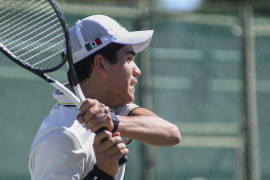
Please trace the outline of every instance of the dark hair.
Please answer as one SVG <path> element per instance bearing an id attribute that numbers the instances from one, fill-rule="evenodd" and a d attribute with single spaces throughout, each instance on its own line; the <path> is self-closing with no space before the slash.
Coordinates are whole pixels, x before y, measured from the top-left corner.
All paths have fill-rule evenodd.
<path id="1" fill-rule="evenodd" d="M 114 43 L 110 43 L 110 44 L 92 54 L 75 64 L 75 68 L 77 76 L 79 82 L 83 82 L 85 79 L 90 77 L 92 72 L 94 57 L 98 54 L 102 55 L 110 64 L 115 64 L 117 61 L 116 53 L 121 49 L 124 45 Z M 68 71 L 68 79 L 70 77 L 70 73 Z"/>

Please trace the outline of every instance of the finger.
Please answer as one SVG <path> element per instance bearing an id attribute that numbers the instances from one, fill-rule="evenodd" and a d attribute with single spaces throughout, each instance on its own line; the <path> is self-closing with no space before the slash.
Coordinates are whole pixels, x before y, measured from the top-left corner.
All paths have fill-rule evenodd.
<path id="1" fill-rule="evenodd" d="M 85 112 L 83 115 L 83 119 L 84 119 L 86 123 L 99 113 L 100 113 L 100 111 L 95 105 L 93 106 L 86 111 Z"/>
<path id="2" fill-rule="evenodd" d="M 110 156 L 113 158 L 121 159 L 123 156 L 128 155 L 129 151 L 127 148 L 125 148 L 112 155 Z"/>
<path id="3" fill-rule="evenodd" d="M 109 131 L 106 130 L 102 131 L 97 134 L 96 135 L 94 141 L 94 146 L 98 146 L 102 144 L 105 138 L 106 139 L 110 139 L 112 137 L 112 133 Z"/>
<path id="4" fill-rule="evenodd" d="M 77 119 L 81 125 L 83 123 L 86 121 L 82 118 L 84 117 L 80 114 L 77 115 Z"/>
<path id="5" fill-rule="evenodd" d="M 92 120 L 88 120 L 85 124 L 87 128 L 91 130 L 91 131 L 95 133 L 96 131 L 96 127 L 98 123 L 98 121 Z"/>
<path id="6" fill-rule="evenodd" d="M 88 122 L 97 112 L 96 113 L 94 109 L 94 112 L 92 109 L 92 113 L 90 109 L 87 109 L 89 110 L 83 113 L 85 114 L 79 113 L 77 116 L 77 121 L 78 119 L 79 123 L 83 124 L 81 123 L 88 123 Z"/>
<path id="7" fill-rule="evenodd" d="M 112 134 L 112 137 L 119 136 L 120 136 L 120 132 L 114 132 L 116 133 Z"/>
<path id="8" fill-rule="evenodd" d="M 100 118 L 101 115 L 102 118 L 104 115 L 105 114 L 110 114 L 108 113 L 104 113 L 106 112 L 104 111 L 108 111 L 106 107 L 105 109 L 105 105 L 100 103 L 95 103 L 97 104 L 92 105 L 90 108 L 86 109 L 83 115 L 83 117 L 85 121 L 86 122 L 91 119 L 95 117 L 95 116 L 99 116 L 100 117 L 96 117 L 96 118 Z"/>
<path id="9" fill-rule="evenodd" d="M 93 118 L 92 116 L 92 120 L 98 122 L 94 124 L 96 125 L 95 126 L 91 126 L 92 128 L 91 130 L 94 132 L 98 131 L 99 129 L 104 128 L 108 129 L 109 131 L 113 131 L 112 130 L 114 126 L 113 121 L 112 121 L 110 113 L 98 112 L 100 113 L 96 114 Z"/>
<path id="10" fill-rule="evenodd" d="M 94 115 L 91 119 L 86 122 L 86 124 L 87 128 L 91 129 L 92 132 L 96 132 L 100 130 L 102 128 L 108 129 L 110 132 L 111 130 L 112 129 L 108 128 L 108 125 L 106 124 L 110 123 L 106 121 L 106 117 L 107 118 L 105 114 L 103 113 L 98 113 Z"/>
<path id="11" fill-rule="evenodd" d="M 107 155 L 110 156 L 117 153 L 122 150 L 127 148 L 125 144 L 123 143 L 120 143 L 116 144 L 107 151 Z"/>
<path id="12" fill-rule="evenodd" d="M 85 114 L 83 113 L 89 109 L 89 108 L 98 103 L 98 101 L 94 99 L 87 98 L 82 104 L 80 107 L 80 109 L 79 109 L 82 114 Z"/>
<path id="13" fill-rule="evenodd" d="M 119 136 L 115 136 L 117 137 L 111 137 L 104 140 L 102 141 L 104 141 L 101 146 L 102 146 L 101 148 L 105 150 L 109 150 L 111 148 L 115 145 L 121 143 L 122 143 L 122 138 Z"/>
<path id="14" fill-rule="evenodd" d="M 113 124 L 112 122 L 107 120 L 107 115 L 105 114 L 100 114 L 96 115 L 95 117 L 93 117 L 92 121 L 96 123 L 94 124 L 96 125 L 92 126 L 91 130 L 94 132 L 97 132 L 99 129 L 104 128 L 108 129 L 110 131 L 112 130 Z"/>
<path id="15" fill-rule="evenodd" d="M 110 112 L 108 108 L 109 107 L 107 107 L 104 105 L 105 108 L 104 111 L 105 114 L 109 114 Z"/>

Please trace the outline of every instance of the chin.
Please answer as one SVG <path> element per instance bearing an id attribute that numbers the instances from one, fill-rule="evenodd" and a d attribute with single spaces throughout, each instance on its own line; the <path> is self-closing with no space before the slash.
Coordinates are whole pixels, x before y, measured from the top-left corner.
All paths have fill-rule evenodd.
<path id="1" fill-rule="evenodd" d="M 129 96 L 125 98 L 125 103 L 124 104 L 130 103 L 134 102 L 135 98 L 134 94 L 133 94 L 129 95 Z"/>
<path id="2" fill-rule="evenodd" d="M 124 104 L 130 103 L 134 102 L 135 99 L 134 96 L 132 97 L 128 97 L 130 98 L 125 99 L 125 103 Z"/>
<path id="3" fill-rule="evenodd" d="M 129 96 L 132 102 L 135 100 L 135 94 L 134 93 L 130 93 L 130 95 Z"/>
<path id="4" fill-rule="evenodd" d="M 133 103 L 135 100 L 135 98 L 133 98 L 127 103 Z"/>
<path id="5" fill-rule="evenodd" d="M 114 103 L 113 106 L 119 106 L 130 103 L 133 103 L 135 99 L 135 98 L 134 94 L 133 96 L 129 96 L 120 98 L 120 96 L 117 101 L 117 102 Z"/>

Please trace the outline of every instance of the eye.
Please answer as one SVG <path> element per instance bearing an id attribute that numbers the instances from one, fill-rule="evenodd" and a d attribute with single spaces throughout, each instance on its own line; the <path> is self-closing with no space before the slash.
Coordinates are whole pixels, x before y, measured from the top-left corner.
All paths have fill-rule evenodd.
<path id="1" fill-rule="evenodd" d="M 130 62 L 134 61 L 135 57 L 136 56 L 128 56 L 127 59 L 128 62 Z"/>

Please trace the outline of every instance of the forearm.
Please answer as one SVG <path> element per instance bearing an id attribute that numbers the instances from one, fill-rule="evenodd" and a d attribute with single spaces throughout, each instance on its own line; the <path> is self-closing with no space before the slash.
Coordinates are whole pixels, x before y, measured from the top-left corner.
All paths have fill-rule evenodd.
<path id="1" fill-rule="evenodd" d="M 144 113 L 140 113 L 142 114 L 137 114 L 130 116 L 119 116 L 117 117 L 121 120 L 120 121 L 118 129 L 122 136 L 132 138 L 147 144 L 158 146 L 169 146 L 174 145 L 179 143 L 181 138 L 180 133 L 177 127 L 169 122 L 155 115 L 155 114 L 148 113 L 147 112 L 145 116 Z"/>

